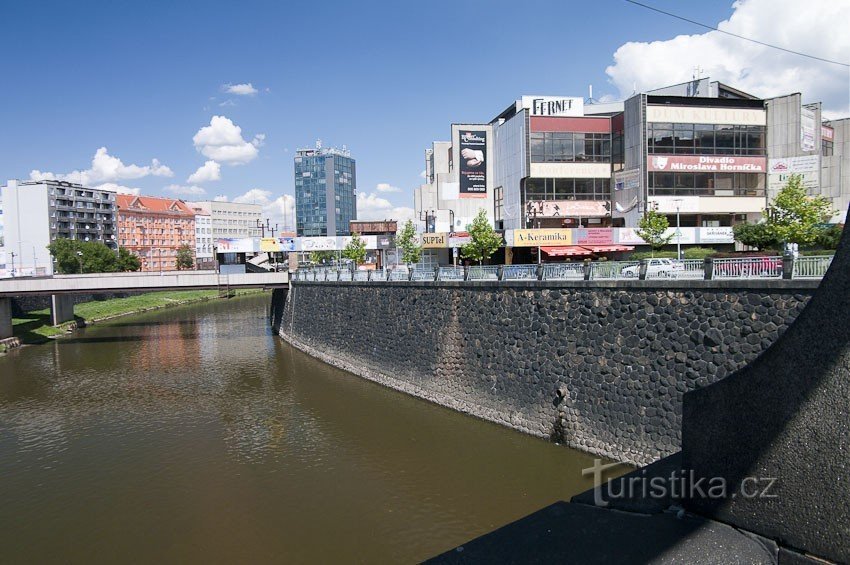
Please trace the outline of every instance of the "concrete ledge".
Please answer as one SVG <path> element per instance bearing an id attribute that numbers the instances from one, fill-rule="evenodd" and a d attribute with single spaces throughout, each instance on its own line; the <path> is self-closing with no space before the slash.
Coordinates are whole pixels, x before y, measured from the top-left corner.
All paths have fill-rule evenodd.
<path id="1" fill-rule="evenodd" d="M 533 290 L 537 289 L 568 288 L 593 289 L 597 288 L 634 289 L 685 289 L 702 290 L 715 289 L 738 290 L 757 290 L 774 289 L 779 291 L 800 290 L 810 290 L 818 288 L 821 281 L 816 279 L 748 279 L 698 280 L 693 279 L 671 280 L 622 280 L 606 280 L 524 281 L 343 281 L 290 281 L 291 285 L 317 286 L 391 287 L 424 288 L 483 289 L 516 288 Z"/>

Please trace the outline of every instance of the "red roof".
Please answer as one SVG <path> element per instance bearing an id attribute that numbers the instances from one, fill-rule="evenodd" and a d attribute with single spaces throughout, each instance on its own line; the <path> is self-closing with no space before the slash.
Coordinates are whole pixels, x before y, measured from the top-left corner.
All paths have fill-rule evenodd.
<path id="1" fill-rule="evenodd" d="M 194 216 L 194 212 L 181 200 L 177 199 L 145 196 L 139 196 L 128 194 L 116 194 L 116 202 L 119 210 L 130 211 L 167 213 L 168 212 L 190 215 Z"/>

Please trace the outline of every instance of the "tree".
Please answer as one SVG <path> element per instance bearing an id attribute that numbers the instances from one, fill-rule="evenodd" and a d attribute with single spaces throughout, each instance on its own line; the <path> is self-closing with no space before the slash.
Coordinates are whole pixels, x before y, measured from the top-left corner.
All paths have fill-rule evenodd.
<path id="1" fill-rule="evenodd" d="M 833 215 L 833 211 L 830 200 L 823 195 L 811 196 L 807 194 L 800 175 L 791 175 L 787 184 L 782 188 L 774 199 L 771 206 L 766 210 L 767 222 L 779 242 L 788 243 L 795 243 L 801 246 L 810 246 L 816 243 L 819 234 L 822 229 L 820 225 L 829 219 Z"/>
<path id="2" fill-rule="evenodd" d="M 310 254 L 310 261 L 317 264 L 321 264 L 327 261 L 332 261 L 336 257 L 336 253 L 333 251 L 312 251 Z"/>
<path id="3" fill-rule="evenodd" d="M 480 209 L 473 221 L 467 228 L 470 238 L 470 242 L 461 247 L 461 254 L 463 258 L 478 261 L 479 265 L 485 260 L 489 259 L 501 245 L 502 239 L 500 235 L 495 232 L 488 219 L 484 210 Z"/>
<path id="4" fill-rule="evenodd" d="M 65 238 L 57 238 L 46 247 L 53 257 L 56 265 L 56 271 L 60 274 L 75 274 L 80 273 L 81 263 L 81 257 L 76 253 L 80 250 L 78 241 Z"/>
<path id="5" fill-rule="evenodd" d="M 664 235 L 669 228 L 669 223 L 667 217 L 654 210 L 649 210 L 639 222 L 639 228 L 636 232 L 639 237 L 649 244 L 653 252 L 660 250 L 677 234 Z"/>
<path id="6" fill-rule="evenodd" d="M 194 255 L 192 247 L 187 244 L 184 244 L 178 248 L 176 258 L 176 268 L 179 270 L 188 270 L 194 268 Z"/>
<path id="7" fill-rule="evenodd" d="M 755 224 L 745 223 L 733 226 L 734 239 L 744 245 L 757 248 L 759 250 L 772 249 L 776 249 L 780 247 L 780 243 L 777 238 L 775 233 L 771 226 L 765 222 Z"/>
<path id="8" fill-rule="evenodd" d="M 840 224 L 835 224 L 823 228 L 819 233 L 817 237 L 816 245 L 823 249 L 831 249 L 833 250 L 837 248 L 843 233 L 844 225 Z"/>
<path id="9" fill-rule="evenodd" d="M 402 250 L 402 262 L 409 265 L 420 262 L 422 247 L 416 243 L 416 231 L 413 222 L 408 219 L 401 231 L 397 234 L 396 243 L 397 248 Z"/>
<path id="10" fill-rule="evenodd" d="M 119 248 L 117 263 L 119 271 L 139 271 L 141 267 L 141 261 L 136 255 L 130 252 L 125 248 Z"/>
<path id="11" fill-rule="evenodd" d="M 365 262 L 366 256 L 366 246 L 365 241 L 360 238 L 359 234 L 353 233 L 351 239 L 342 252 L 342 256 L 353 261 L 355 265 L 359 265 Z"/>

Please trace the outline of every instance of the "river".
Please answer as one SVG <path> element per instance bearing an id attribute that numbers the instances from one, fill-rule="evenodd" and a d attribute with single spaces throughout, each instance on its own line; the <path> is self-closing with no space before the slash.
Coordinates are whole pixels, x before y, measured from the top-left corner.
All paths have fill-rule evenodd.
<path id="1" fill-rule="evenodd" d="M 267 322 L 268 294 L 203 303 L 128 317 L 93 326 L 47 344 L 20 348 L 0 357 L 0 554 L 3 562 L 326 562 L 330 561 L 407 562 L 422 560 L 592 486 L 580 470 L 592 465 L 592 457 L 404 395 L 330 367 L 291 348 L 272 333 Z"/>

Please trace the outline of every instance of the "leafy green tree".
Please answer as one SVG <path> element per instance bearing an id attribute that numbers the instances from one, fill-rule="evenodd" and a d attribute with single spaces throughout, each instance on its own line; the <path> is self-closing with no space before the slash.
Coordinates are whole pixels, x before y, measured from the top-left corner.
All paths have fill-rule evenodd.
<path id="1" fill-rule="evenodd" d="M 833 211 L 830 200 L 822 195 L 811 196 L 807 194 L 800 175 L 791 175 L 787 184 L 782 188 L 774 199 L 771 206 L 767 211 L 767 222 L 780 242 L 795 243 L 801 246 L 810 246 L 815 243 L 821 230 L 820 224 L 826 221 L 833 215 Z"/>
<path id="2" fill-rule="evenodd" d="M 127 271 L 139 271 L 141 267 L 141 262 L 139 257 L 122 247 L 119 249 L 117 261 L 118 271 L 126 272 Z"/>
<path id="3" fill-rule="evenodd" d="M 666 216 L 654 210 L 649 210 L 639 222 L 639 229 L 636 230 L 637 235 L 643 239 L 652 249 L 653 253 L 660 250 L 672 240 L 675 234 L 664 235 L 669 228 L 669 222 Z"/>
<path id="4" fill-rule="evenodd" d="M 336 253 L 333 251 L 312 251 L 310 254 L 310 261 L 316 264 L 320 264 L 332 261 L 336 257 Z"/>
<path id="5" fill-rule="evenodd" d="M 834 224 L 822 229 L 817 236 L 816 245 L 817 246 L 823 249 L 829 249 L 833 250 L 837 248 L 844 230 L 844 225 L 840 224 Z"/>
<path id="6" fill-rule="evenodd" d="M 734 239 L 744 245 L 757 248 L 758 250 L 773 249 L 778 249 L 781 245 L 772 226 L 765 222 L 755 224 L 745 223 L 733 226 Z"/>
<path id="7" fill-rule="evenodd" d="M 114 272 L 119 271 L 117 257 L 117 253 L 100 241 L 79 242 L 79 250 L 82 254 L 82 264 L 84 273 L 97 273 Z"/>
<path id="8" fill-rule="evenodd" d="M 496 233 L 487 218 L 484 210 L 480 209 L 473 221 L 467 228 L 470 238 L 470 242 L 461 247 L 461 254 L 463 258 L 478 261 L 479 265 L 485 260 L 489 259 L 501 245 L 502 239 L 500 235 Z"/>
<path id="9" fill-rule="evenodd" d="M 353 233 L 351 239 L 342 252 L 342 256 L 353 261 L 355 265 L 359 265 L 365 262 L 366 256 L 366 245 L 364 240 L 360 238 L 359 234 Z"/>
<path id="10" fill-rule="evenodd" d="M 408 220 L 396 237 L 396 247 L 402 251 L 402 262 L 409 265 L 420 262 L 422 247 L 416 243 L 416 231 L 412 220 Z"/>
<path id="11" fill-rule="evenodd" d="M 184 244 L 178 248 L 176 258 L 176 268 L 179 270 L 191 270 L 194 266 L 194 255 L 192 247 L 187 244 Z"/>
<path id="12" fill-rule="evenodd" d="M 63 238 L 58 238 L 47 247 L 54 259 L 57 272 L 61 274 L 94 273 L 113 272 L 124 270 L 118 254 L 113 250 L 100 241 L 82 241 Z"/>
<path id="13" fill-rule="evenodd" d="M 53 257 L 56 265 L 56 271 L 60 274 L 75 274 L 80 273 L 81 263 L 81 257 L 76 253 L 80 250 L 78 241 L 65 238 L 57 238 L 46 247 Z"/>

